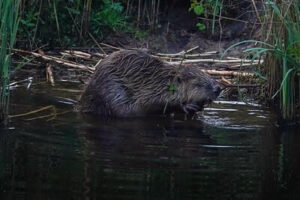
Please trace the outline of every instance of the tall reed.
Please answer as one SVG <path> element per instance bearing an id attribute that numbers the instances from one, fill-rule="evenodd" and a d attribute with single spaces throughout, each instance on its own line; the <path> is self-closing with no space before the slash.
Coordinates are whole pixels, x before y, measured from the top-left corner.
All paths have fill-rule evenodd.
<path id="1" fill-rule="evenodd" d="M 299 107 L 300 100 L 297 95 L 299 95 L 299 85 L 300 62 L 300 5 L 299 1 L 290 0 L 288 1 L 266 1 L 267 6 L 270 8 L 268 13 L 269 21 L 272 24 L 270 28 L 269 41 L 274 44 L 276 49 L 281 51 L 276 54 L 270 54 L 267 58 L 267 63 L 266 68 L 269 72 L 270 81 L 269 85 L 272 98 L 279 103 L 283 120 L 295 120 Z M 273 59 L 276 62 L 272 62 Z"/>
<path id="2" fill-rule="evenodd" d="M 283 121 L 291 121 L 300 120 L 300 39 L 300 2 L 292 0 L 284 1 L 272 1 L 268 0 L 264 2 L 266 6 L 264 20 L 265 20 L 266 40 L 264 41 L 250 40 L 243 41 L 233 45 L 226 50 L 224 54 L 230 49 L 243 43 L 256 43 L 261 46 L 250 48 L 244 51 L 247 55 L 251 55 L 253 60 L 263 54 L 267 53 L 264 65 L 268 82 L 268 91 L 265 91 L 267 99 L 271 100 L 279 108 Z M 256 74 L 262 77 L 260 73 L 256 72 Z"/>
<path id="3" fill-rule="evenodd" d="M 159 18 L 161 6 L 161 0 L 123 0 L 123 1 L 126 6 L 126 15 L 135 16 L 136 16 L 137 27 L 138 26 L 145 26 L 145 25 L 149 26 L 151 30 L 154 30 L 156 25 L 159 23 Z"/>
<path id="4" fill-rule="evenodd" d="M 20 0 L 1 0 L 0 3 L 0 48 L 0 72 L 1 76 L 0 79 L 1 83 L 0 106 L 0 121 L 7 123 L 8 110 L 9 100 L 9 88 L 11 64 L 11 56 L 12 48 L 15 42 L 19 21 L 19 10 Z"/>

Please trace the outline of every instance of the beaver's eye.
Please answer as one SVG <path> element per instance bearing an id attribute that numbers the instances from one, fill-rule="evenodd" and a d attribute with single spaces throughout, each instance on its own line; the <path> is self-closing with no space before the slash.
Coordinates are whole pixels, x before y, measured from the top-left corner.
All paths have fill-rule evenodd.
<path id="1" fill-rule="evenodd" d="M 208 90 L 213 90 L 212 86 L 208 84 L 206 86 L 205 84 L 205 89 Z"/>

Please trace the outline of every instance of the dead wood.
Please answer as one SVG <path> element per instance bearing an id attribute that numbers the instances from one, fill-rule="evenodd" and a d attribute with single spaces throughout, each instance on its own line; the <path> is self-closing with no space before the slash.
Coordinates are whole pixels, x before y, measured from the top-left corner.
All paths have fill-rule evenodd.
<path id="1" fill-rule="evenodd" d="M 202 69 L 202 71 L 211 75 L 227 76 L 233 76 L 248 77 L 254 77 L 255 75 L 254 73 L 248 72 L 242 72 L 230 71 L 226 71 L 210 70 Z"/>
<path id="2" fill-rule="evenodd" d="M 44 55 L 38 53 L 32 52 L 27 51 L 18 49 L 14 49 L 15 52 L 19 52 L 20 53 L 32 55 L 37 58 L 43 59 L 43 60 L 52 62 L 63 65 L 64 66 L 70 67 L 87 71 L 93 72 L 94 70 L 94 68 L 74 62 L 52 56 Z"/>
<path id="3" fill-rule="evenodd" d="M 174 61 L 164 61 L 167 63 L 172 65 L 191 64 L 201 63 L 202 66 L 204 62 L 205 63 L 225 63 L 229 65 L 234 64 L 232 67 L 233 69 L 241 66 L 255 65 L 262 61 L 260 60 L 254 60 L 252 63 L 252 60 L 244 60 L 237 58 L 231 58 L 226 60 L 212 59 L 185 59 Z M 14 51 L 19 53 L 31 55 L 44 61 L 49 62 L 56 63 L 66 67 L 70 67 L 76 69 L 87 71 L 93 73 L 95 70 L 95 68 L 60 58 L 39 53 L 22 50 L 18 49 L 14 49 Z M 235 76 L 250 77 L 254 77 L 255 75 L 254 73 L 248 72 L 234 71 L 228 70 L 202 69 L 202 71 L 207 73 L 211 75 L 224 76 Z M 96 60 L 92 58 L 91 54 L 80 51 L 64 51 L 65 55 L 74 56 L 80 58 L 86 59 L 90 59 L 96 62 Z M 175 58 L 171 56 L 176 54 L 160 54 L 161 56 L 164 55 L 163 59 L 165 60 L 167 59 L 166 55 L 170 56 L 170 59 Z M 215 51 L 211 52 L 206 52 L 207 55 L 211 53 L 213 54 L 217 52 Z M 99 54 L 99 58 L 101 55 L 103 58 L 107 56 L 104 54 Z M 189 52 L 197 48 L 195 47 L 185 52 Z M 50 74 L 51 68 L 49 68 L 47 73 Z M 175 55 L 182 55 L 182 52 L 180 52 Z M 102 60 L 100 59 L 97 63 L 98 63 Z M 193 55 L 198 55 L 196 54 L 190 54 Z M 239 65 L 236 63 L 241 63 Z M 154 56 L 157 57 L 159 56 Z"/>
<path id="4" fill-rule="evenodd" d="M 47 81 L 49 81 L 53 87 L 54 86 L 55 86 L 54 78 L 52 70 L 52 68 L 51 64 L 48 63 L 46 69 L 46 77 Z"/>

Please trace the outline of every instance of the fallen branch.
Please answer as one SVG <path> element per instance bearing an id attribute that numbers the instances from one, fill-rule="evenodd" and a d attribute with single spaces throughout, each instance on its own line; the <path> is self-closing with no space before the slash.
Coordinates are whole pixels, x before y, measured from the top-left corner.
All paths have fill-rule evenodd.
<path id="1" fill-rule="evenodd" d="M 257 64 L 261 61 L 259 60 L 250 61 L 252 60 L 246 60 L 238 59 L 240 60 L 234 59 L 221 60 L 219 59 L 186 59 L 182 61 L 179 61 L 167 62 L 172 65 L 188 64 L 197 63 L 204 63 L 202 62 L 209 63 L 241 63 L 243 64 L 252 62 L 252 64 Z"/>
<path id="2" fill-rule="evenodd" d="M 48 118 L 50 118 L 45 121 L 50 121 L 56 119 L 57 116 L 60 115 L 72 112 L 72 110 L 67 110 L 65 111 L 52 113 L 52 114 L 45 115 L 31 118 L 27 119 L 24 120 L 29 121 L 30 121 L 38 119 Z"/>
<path id="3" fill-rule="evenodd" d="M 99 43 L 102 45 L 116 50 L 122 50 L 124 49 L 120 48 L 107 44 L 103 43 Z"/>
<path id="4" fill-rule="evenodd" d="M 46 69 L 46 77 L 47 81 L 49 81 L 53 87 L 54 86 L 55 86 L 54 78 L 51 65 L 48 63 Z"/>
<path id="5" fill-rule="evenodd" d="M 13 82 L 9 84 L 9 87 L 14 87 L 21 83 L 28 82 L 26 83 L 31 83 L 33 79 L 33 77 L 29 77 L 25 79 L 20 81 Z"/>
<path id="6" fill-rule="evenodd" d="M 196 54 L 186 54 L 185 57 L 187 58 L 202 57 L 208 56 L 212 56 L 218 53 L 217 51 L 212 51 L 214 52 L 208 52 Z"/>
<path id="7" fill-rule="evenodd" d="M 9 115 L 9 118 L 21 117 L 30 115 L 38 113 L 45 110 L 50 110 L 48 109 L 52 110 L 56 110 L 55 106 L 51 105 L 48 106 L 47 106 L 31 111 L 30 111 L 26 113 L 14 115 Z"/>
<path id="8" fill-rule="evenodd" d="M 233 65 L 229 66 L 233 69 L 236 69 L 241 67 L 245 67 L 258 65 L 261 63 L 257 62 L 252 62 L 254 63 L 243 63 L 235 65 Z"/>
<path id="9" fill-rule="evenodd" d="M 247 102 L 230 101 L 214 101 L 214 103 L 220 104 L 235 105 L 252 105 L 250 106 L 260 107 L 261 105 L 255 103 Z"/>
<path id="10" fill-rule="evenodd" d="M 186 54 L 193 51 L 194 50 L 199 48 L 199 46 L 196 46 L 190 49 L 181 51 L 180 53 L 182 54 Z"/>
<path id="11" fill-rule="evenodd" d="M 227 76 L 235 76 L 250 77 L 254 77 L 255 75 L 254 73 L 248 72 L 242 72 L 230 71 L 226 71 L 210 70 L 202 69 L 202 71 L 208 74 L 212 75 Z"/>
<path id="12" fill-rule="evenodd" d="M 38 53 L 26 51 L 18 49 L 14 49 L 14 51 L 22 53 L 30 54 L 38 58 L 41 58 L 47 61 L 51 61 L 56 63 L 61 64 L 61 65 L 70 67 L 87 71 L 92 72 L 96 69 L 89 67 L 85 65 L 84 65 L 69 61 L 59 58 L 52 56 L 43 55 Z"/>
<path id="13" fill-rule="evenodd" d="M 64 54 L 77 57 L 85 59 L 89 59 L 93 56 L 92 55 L 81 51 L 71 50 L 66 50 L 63 52 L 60 53 L 63 54 Z"/>
<path id="14" fill-rule="evenodd" d="M 159 53 L 155 55 L 159 56 L 174 57 L 182 57 L 184 55 L 186 57 L 194 57 L 209 56 L 214 55 L 218 53 L 217 51 L 213 51 L 207 52 L 196 54 L 185 54 L 184 50 L 183 52 L 182 50 L 181 52 L 173 54 L 169 54 Z"/>
<path id="15" fill-rule="evenodd" d="M 232 84 L 232 82 L 224 77 L 223 75 L 221 78 L 221 82 L 218 83 Z"/>
<path id="16" fill-rule="evenodd" d="M 103 54 L 107 55 L 105 51 L 104 50 L 93 36 L 89 31 L 88 33 L 91 38 L 102 52 Z"/>
<path id="17" fill-rule="evenodd" d="M 97 61 L 97 59 L 101 58 L 101 59 L 106 57 L 108 55 L 97 53 L 87 53 L 80 51 L 67 50 L 63 52 L 60 52 L 61 55 L 71 58 L 78 58 L 83 59 L 89 61 Z"/>

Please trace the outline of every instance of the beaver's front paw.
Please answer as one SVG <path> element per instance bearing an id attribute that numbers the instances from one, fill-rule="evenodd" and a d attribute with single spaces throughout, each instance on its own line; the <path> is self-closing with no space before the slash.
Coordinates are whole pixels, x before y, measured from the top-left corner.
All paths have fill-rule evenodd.
<path id="1" fill-rule="evenodd" d="M 187 103 L 189 104 L 182 104 L 182 108 L 185 113 L 188 114 L 193 114 L 200 110 L 201 109 L 198 105 L 191 103 Z"/>

